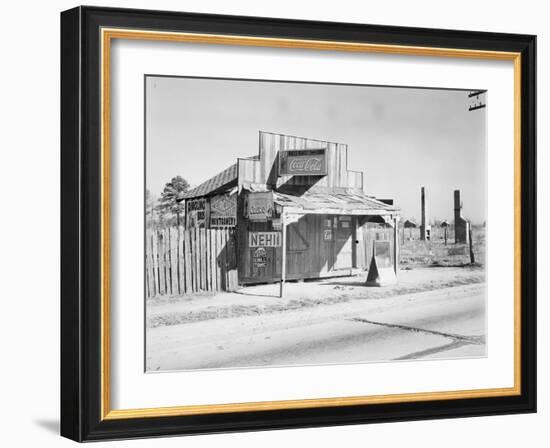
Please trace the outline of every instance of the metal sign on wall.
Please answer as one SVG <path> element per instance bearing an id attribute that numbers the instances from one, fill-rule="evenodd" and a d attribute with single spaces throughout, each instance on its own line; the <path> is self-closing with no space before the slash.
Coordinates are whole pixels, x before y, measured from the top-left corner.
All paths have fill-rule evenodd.
<path id="1" fill-rule="evenodd" d="M 270 191 L 266 192 L 254 192 L 248 193 L 246 200 L 245 215 L 249 220 L 258 221 L 265 221 L 273 217 L 274 202 L 273 201 L 273 193 Z"/>
<path id="2" fill-rule="evenodd" d="M 320 149 L 298 150 L 288 150 L 279 152 L 279 175 L 316 175 L 318 176 L 327 174 L 326 157 L 326 148 Z"/>
<path id="3" fill-rule="evenodd" d="M 249 247 L 280 247 L 282 239 L 281 236 L 281 232 L 249 232 Z"/>
<path id="4" fill-rule="evenodd" d="M 236 212 L 237 206 L 236 195 L 219 195 L 211 198 L 210 203 L 210 227 L 214 228 L 221 227 L 236 226 Z"/>
<path id="5" fill-rule="evenodd" d="M 205 227 L 206 217 L 206 200 L 202 198 L 200 199 L 186 200 L 187 223 L 188 227 Z"/>
<path id="6" fill-rule="evenodd" d="M 257 247 L 253 252 L 252 256 L 253 264 L 254 268 L 263 268 L 267 267 L 268 262 L 268 258 L 266 249 L 263 247 Z"/>

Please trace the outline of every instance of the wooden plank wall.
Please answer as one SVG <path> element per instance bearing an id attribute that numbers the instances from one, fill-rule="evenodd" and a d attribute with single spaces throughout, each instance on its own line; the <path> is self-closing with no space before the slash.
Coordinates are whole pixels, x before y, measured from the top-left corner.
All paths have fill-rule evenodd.
<path id="1" fill-rule="evenodd" d="M 145 281 L 146 297 L 165 296 L 173 296 L 203 292 L 228 291 L 236 290 L 238 286 L 235 234 L 234 229 L 214 229 L 194 228 L 186 230 L 182 227 L 174 227 L 165 229 L 147 230 L 145 245 Z"/>
<path id="2" fill-rule="evenodd" d="M 282 150 L 301 149 L 312 149 L 327 148 L 327 175 L 314 180 L 315 186 L 327 188 L 346 188 L 363 189 L 364 183 L 363 172 L 348 169 L 348 144 L 338 143 L 260 131 L 259 136 L 259 158 L 238 159 L 238 181 L 239 187 L 246 183 L 265 185 L 276 187 L 282 184 L 295 185 L 311 185 L 313 180 L 311 176 L 286 176 L 278 177 L 278 152 Z"/>
<path id="3" fill-rule="evenodd" d="M 312 176 L 284 176 L 278 177 L 278 154 L 280 150 L 303 149 L 313 149 L 326 148 L 327 160 L 327 175 L 319 178 L 314 184 L 319 187 L 334 188 L 363 188 L 363 172 L 348 170 L 348 148 L 347 144 L 338 143 L 265 132 L 260 132 L 259 147 L 259 160 L 255 161 L 257 165 L 253 171 L 252 178 L 242 179 L 245 181 L 275 186 L 283 184 L 294 185 L 309 185 L 312 181 Z M 240 170 L 238 177 L 242 177 Z M 246 171 L 242 173 L 250 174 Z"/>
<path id="4" fill-rule="evenodd" d="M 288 224 L 287 235 L 286 275 L 288 280 L 311 278 L 319 278 L 349 273 L 349 269 L 337 270 L 337 257 L 349 257 L 349 265 L 351 269 L 354 253 L 344 255 L 340 253 L 344 241 L 335 240 L 336 230 L 333 224 L 338 217 L 331 215 L 305 215 L 296 221 Z M 279 281 L 281 273 L 282 253 L 282 248 L 265 248 L 267 255 L 268 262 L 266 267 L 258 268 L 253 267 L 253 255 L 255 248 L 248 247 L 248 232 L 273 231 L 270 222 L 247 222 L 240 234 L 241 247 L 239 258 L 242 284 L 249 284 Z M 326 240 L 323 233 L 328 228 L 332 231 L 332 238 Z M 326 226 L 327 220 L 330 225 Z"/>

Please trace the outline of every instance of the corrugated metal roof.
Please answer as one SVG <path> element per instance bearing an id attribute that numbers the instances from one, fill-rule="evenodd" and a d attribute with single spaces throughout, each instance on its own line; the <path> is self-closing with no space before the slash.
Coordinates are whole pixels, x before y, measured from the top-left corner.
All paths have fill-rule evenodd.
<path id="1" fill-rule="evenodd" d="M 185 193 L 183 197 L 184 199 L 205 196 L 215 192 L 220 189 L 225 187 L 230 188 L 232 184 L 237 182 L 237 164 L 234 164 L 191 190 Z"/>
<path id="2" fill-rule="evenodd" d="M 307 192 L 307 186 L 299 186 L 294 189 L 283 192 L 274 192 L 274 199 L 276 203 L 285 207 L 294 209 L 298 212 L 324 214 L 339 214 L 362 215 L 374 214 L 385 215 L 395 214 L 399 209 L 394 206 L 383 202 L 372 197 L 357 189 L 338 189 L 337 191 Z M 184 194 L 183 198 L 187 199 L 210 195 L 211 194 L 237 185 L 237 164 L 233 164 L 226 169 Z"/>
<path id="3" fill-rule="evenodd" d="M 355 191 L 351 191 L 334 193 L 307 193 L 299 196 L 277 192 L 274 193 L 274 199 L 277 204 L 292 209 L 296 209 L 297 212 L 322 214 L 342 214 L 359 215 L 378 214 L 385 215 L 394 214 L 399 210 L 395 207 L 387 204 L 365 194 Z"/>

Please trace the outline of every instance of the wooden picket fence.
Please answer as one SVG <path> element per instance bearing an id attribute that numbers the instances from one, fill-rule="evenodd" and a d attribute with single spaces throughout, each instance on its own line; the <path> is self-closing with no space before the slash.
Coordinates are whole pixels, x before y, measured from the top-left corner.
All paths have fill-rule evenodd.
<path id="1" fill-rule="evenodd" d="M 147 230 L 146 235 L 145 265 L 146 290 L 147 298 L 162 295 L 174 296 L 202 292 L 231 291 L 237 289 L 237 264 L 235 234 L 234 229 L 185 229 L 181 226 L 172 228 Z"/>

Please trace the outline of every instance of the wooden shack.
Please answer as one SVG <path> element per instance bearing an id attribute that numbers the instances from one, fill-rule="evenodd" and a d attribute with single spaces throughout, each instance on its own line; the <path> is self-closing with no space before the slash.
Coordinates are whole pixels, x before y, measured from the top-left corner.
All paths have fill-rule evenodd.
<path id="1" fill-rule="evenodd" d="M 348 169 L 348 148 L 346 144 L 260 131 L 259 136 L 259 153 L 255 156 L 237 159 L 235 164 L 186 193 L 186 227 L 233 228 L 237 244 L 238 282 L 242 285 L 247 284 L 350 275 L 356 270 L 367 270 L 374 250 L 383 251 L 387 261 L 396 268 L 397 250 L 396 232 L 397 212 L 392 200 L 379 200 L 364 193 L 364 173 Z"/>

